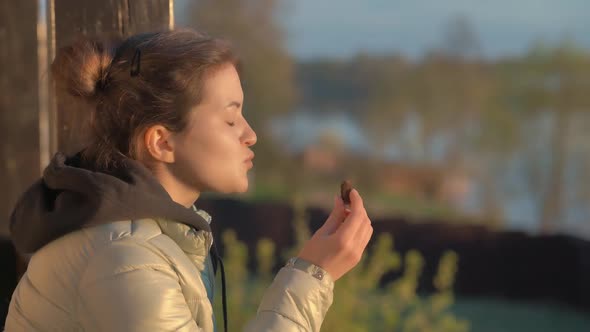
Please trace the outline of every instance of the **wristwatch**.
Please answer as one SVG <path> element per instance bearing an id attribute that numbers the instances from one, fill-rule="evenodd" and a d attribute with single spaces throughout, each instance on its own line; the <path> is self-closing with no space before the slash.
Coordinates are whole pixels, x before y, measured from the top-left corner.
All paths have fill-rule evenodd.
<path id="1" fill-rule="evenodd" d="M 327 275 L 327 271 L 316 265 L 298 257 L 291 257 L 287 262 L 286 267 L 289 267 L 298 269 L 312 275 L 312 276 L 321 281 Z"/>

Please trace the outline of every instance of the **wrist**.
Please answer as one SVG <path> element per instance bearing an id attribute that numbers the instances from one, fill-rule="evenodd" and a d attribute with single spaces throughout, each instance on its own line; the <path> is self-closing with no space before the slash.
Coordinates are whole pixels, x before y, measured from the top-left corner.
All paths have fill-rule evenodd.
<path id="1" fill-rule="evenodd" d="M 327 271 L 319 266 L 299 257 L 292 257 L 286 262 L 286 267 L 294 268 L 300 270 L 309 274 L 315 278 L 321 281 L 327 278 L 332 278 Z"/>

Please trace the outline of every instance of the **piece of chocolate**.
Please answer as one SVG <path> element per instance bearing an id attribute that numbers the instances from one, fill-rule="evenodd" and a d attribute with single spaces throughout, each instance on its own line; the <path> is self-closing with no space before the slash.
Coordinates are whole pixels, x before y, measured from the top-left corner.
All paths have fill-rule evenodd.
<path id="1" fill-rule="evenodd" d="M 352 185 L 350 181 L 348 180 L 344 180 L 341 184 L 341 197 L 344 203 L 349 205 L 351 203 L 350 198 L 350 192 L 352 189 Z"/>

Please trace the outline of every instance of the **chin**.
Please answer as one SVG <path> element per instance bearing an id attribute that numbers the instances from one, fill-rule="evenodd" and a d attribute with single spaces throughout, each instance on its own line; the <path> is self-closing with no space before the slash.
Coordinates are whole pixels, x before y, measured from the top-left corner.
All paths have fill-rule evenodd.
<path id="1" fill-rule="evenodd" d="M 246 193 L 248 191 L 249 185 L 247 181 L 245 183 L 240 185 L 235 192 L 238 193 Z"/>
<path id="2" fill-rule="evenodd" d="M 225 194 L 229 194 L 244 193 L 248 191 L 249 185 L 247 178 L 246 180 L 234 183 L 233 185 L 227 187 L 222 190 L 217 191 Z"/>

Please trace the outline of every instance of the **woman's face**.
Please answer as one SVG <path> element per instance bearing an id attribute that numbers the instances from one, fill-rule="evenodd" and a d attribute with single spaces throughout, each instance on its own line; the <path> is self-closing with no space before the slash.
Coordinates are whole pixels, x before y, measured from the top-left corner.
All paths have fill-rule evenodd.
<path id="1" fill-rule="evenodd" d="M 212 72 L 205 80 L 203 88 L 203 97 L 201 103 L 193 108 L 189 114 L 188 125 L 183 131 L 174 135 L 174 162 L 170 166 L 172 173 L 184 184 L 201 192 L 212 191 L 224 193 L 245 192 L 248 188 L 247 171 L 253 167 L 252 159 L 254 155 L 250 147 L 256 143 L 257 138 L 255 133 L 242 114 L 243 96 L 239 75 L 233 65 L 227 64 Z"/>

